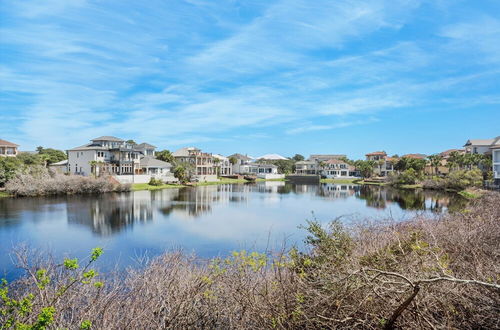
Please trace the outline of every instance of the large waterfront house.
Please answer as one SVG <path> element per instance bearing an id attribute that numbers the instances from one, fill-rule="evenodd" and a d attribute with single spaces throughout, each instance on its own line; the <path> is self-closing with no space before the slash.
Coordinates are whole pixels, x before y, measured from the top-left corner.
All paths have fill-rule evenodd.
<path id="1" fill-rule="evenodd" d="M 296 168 L 295 173 L 299 175 L 320 175 L 326 178 L 354 178 L 359 176 L 359 174 L 354 167 L 343 160 L 344 155 L 311 155 L 311 157 L 307 160 L 296 162 Z M 324 156 L 335 156 L 328 159 Z"/>
<path id="2" fill-rule="evenodd" d="M 244 165 L 247 165 L 255 160 L 253 158 L 247 155 L 239 154 L 240 153 L 236 153 L 229 156 L 227 157 L 230 159 L 234 159 L 235 161 L 233 165 L 232 163 L 232 173 L 237 174 L 245 174 L 246 172 L 244 171 L 248 170 L 248 167 Z"/>
<path id="3" fill-rule="evenodd" d="M 315 175 L 319 174 L 318 169 L 319 165 L 317 161 L 313 160 L 305 160 L 303 161 L 299 161 L 295 163 L 295 173 L 299 175 Z"/>
<path id="4" fill-rule="evenodd" d="M 393 157 L 389 157 L 385 151 L 375 151 L 365 155 L 366 159 L 367 160 L 376 162 L 376 165 L 374 169 L 374 173 L 379 176 L 383 177 L 387 176 L 394 171 L 394 166 L 398 159 Z"/>
<path id="5" fill-rule="evenodd" d="M 0 140 L 0 157 L 13 157 L 17 156 L 18 152 L 18 145 L 14 143 L 1 139 Z"/>
<path id="6" fill-rule="evenodd" d="M 225 176 L 232 175 L 233 173 L 233 166 L 231 163 L 229 158 L 219 154 L 214 154 L 213 156 L 216 169 L 217 169 L 217 174 L 221 176 Z"/>
<path id="7" fill-rule="evenodd" d="M 172 153 L 172 156 L 178 161 L 182 163 L 189 164 L 194 168 L 194 175 L 196 180 L 201 181 L 218 181 L 217 172 L 217 167 L 212 154 L 210 153 L 203 152 L 199 149 L 194 147 L 186 147 L 178 150 Z"/>
<path id="8" fill-rule="evenodd" d="M 498 185 L 500 182 L 500 135 L 495 138 L 489 139 L 471 139 L 466 142 L 464 146 L 466 153 L 473 154 L 480 154 L 492 157 L 492 168 L 495 181 Z"/>
<path id="9" fill-rule="evenodd" d="M 68 159 L 66 164 L 68 173 L 86 176 L 93 175 L 100 176 L 106 174 L 113 175 L 121 182 L 148 182 L 151 177 L 159 178 L 169 182 L 176 181 L 171 172 L 171 164 L 159 160 L 154 158 L 155 147 L 147 143 L 143 143 L 138 145 L 128 143 L 124 140 L 113 136 L 101 136 L 82 146 L 67 150 Z M 55 170 L 61 170 L 58 166 L 64 164 L 53 164 Z"/>

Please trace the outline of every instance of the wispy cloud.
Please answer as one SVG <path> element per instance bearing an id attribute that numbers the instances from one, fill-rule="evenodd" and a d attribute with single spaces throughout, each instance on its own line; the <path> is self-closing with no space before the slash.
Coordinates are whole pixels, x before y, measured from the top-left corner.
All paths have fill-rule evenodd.
<path id="1" fill-rule="evenodd" d="M 423 1 L 358 0 L 316 1 L 297 0 L 237 2 L 231 1 L 151 1 L 140 3 L 131 1 L 109 2 L 82 1 L 7 1 L 3 3 L 0 31 L 2 63 L 0 67 L 0 127 L 2 134 L 30 149 L 40 144 L 63 148 L 79 145 L 97 135 L 111 134 L 147 141 L 165 147 L 196 143 L 213 144 L 232 136 L 278 137 L 282 135 L 306 135 L 360 125 L 370 126 L 380 114 L 410 109 L 417 111 L 429 105 L 460 108 L 492 104 L 499 94 L 492 86 L 498 81 L 500 22 L 485 11 L 468 17 L 455 16 L 455 4 L 446 1 L 422 6 Z M 446 9 L 448 19 L 429 26 L 420 17 L 440 17 Z"/>

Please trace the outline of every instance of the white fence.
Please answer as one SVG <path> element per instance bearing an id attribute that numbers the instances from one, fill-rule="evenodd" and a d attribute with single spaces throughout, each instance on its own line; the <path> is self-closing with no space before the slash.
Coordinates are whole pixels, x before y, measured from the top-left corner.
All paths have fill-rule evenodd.
<path id="1" fill-rule="evenodd" d="M 280 174 L 264 173 L 261 173 L 257 174 L 257 177 L 263 179 L 284 179 L 285 177 L 285 175 L 284 174 Z"/>
<path id="2" fill-rule="evenodd" d="M 179 182 L 179 180 L 173 176 L 156 176 L 142 174 L 140 175 L 116 175 L 112 177 L 122 184 L 141 183 L 149 183 L 152 177 L 159 179 L 166 183 L 175 183 Z"/>

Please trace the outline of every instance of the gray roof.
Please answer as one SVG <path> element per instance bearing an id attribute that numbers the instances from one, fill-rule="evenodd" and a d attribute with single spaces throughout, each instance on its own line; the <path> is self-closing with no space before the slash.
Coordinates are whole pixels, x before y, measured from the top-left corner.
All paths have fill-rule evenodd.
<path id="1" fill-rule="evenodd" d="M 235 154 L 228 156 L 228 158 L 235 157 L 237 159 L 243 160 L 246 161 L 252 160 L 252 158 L 246 155 L 241 154 L 239 153 L 235 153 Z"/>
<path id="2" fill-rule="evenodd" d="M 472 145 L 481 146 L 489 146 L 493 144 L 495 140 L 496 139 L 470 139 L 472 140 L 468 140 L 464 146 Z"/>
<path id="3" fill-rule="evenodd" d="M 140 166 L 143 167 L 165 168 L 171 168 L 172 166 L 170 163 L 162 161 L 152 157 L 148 156 L 147 156 L 140 159 Z"/>
<path id="4" fill-rule="evenodd" d="M 301 165 L 305 164 L 303 165 L 312 164 L 317 164 L 317 162 L 316 161 L 308 160 L 303 160 L 305 161 L 300 161 L 296 162 L 296 165 Z"/>
<path id="5" fill-rule="evenodd" d="M 99 146 L 101 145 L 96 145 L 92 143 L 90 143 L 74 148 L 67 150 L 70 151 L 77 151 L 94 150 L 107 150 L 110 148 Z"/>
<path id="6" fill-rule="evenodd" d="M 157 147 L 147 143 L 142 143 L 138 145 L 136 146 L 138 147 L 151 148 L 155 148 Z"/>
<path id="7" fill-rule="evenodd" d="M 119 142 L 123 142 L 126 141 L 119 138 L 112 136 L 102 136 L 91 140 L 92 141 L 106 141 Z"/>

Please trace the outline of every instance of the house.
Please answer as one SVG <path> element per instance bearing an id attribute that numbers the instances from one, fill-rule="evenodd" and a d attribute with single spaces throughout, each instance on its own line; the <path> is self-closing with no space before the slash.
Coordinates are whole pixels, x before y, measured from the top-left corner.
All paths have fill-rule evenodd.
<path id="1" fill-rule="evenodd" d="M 144 156 L 140 150 L 136 149 L 135 145 L 126 143 L 126 141 L 116 137 L 110 136 L 102 136 L 91 140 L 91 142 L 82 146 L 67 150 L 68 158 L 68 168 L 67 172 L 80 175 L 88 176 L 92 174 L 99 175 L 106 173 L 113 175 L 128 175 L 137 174 L 140 168 L 139 163 L 141 157 Z"/>
<path id="2" fill-rule="evenodd" d="M 489 154 L 491 151 L 490 147 L 494 144 L 496 139 L 470 139 L 464 144 L 465 152 L 471 154 L 483 154 L 481 155 Z"/>
<path id="3" fill-rule="evenodd" d="M 492 154 L 492 166 L 493 174 L 495 182 L 496 185 L 500 185 L 500 136 L 496 138 L 495 138 L 491 145 L 490 146 L 490 150 Z"/>
<path id="4" fill-rule="evenodd" d="M 278 154 L 267 154 L 262 156 L 261 156 L 256 159 L 260 160 L 287 160 L 289 159 Z"/>
<path id="5" fill-rule="evenodd" d="M 235 174 L 241 174 L 250 173 L 245 171 L 249 170 L 248 169 L 248 166 L 246 166 L 254 161 L 254 159 L 250 156 L 237 153 L 234 154 L 227 157 L 230 159 L 232 158 L 237 160 L 236 161 L 232 166 L 232 173 Z"/>
<path id="6" fill-rule="evenodd" d="M 18 145 L 14 143 L 1 139 L 0 140 L 0 157 L 13 157 L 17 156 L 18 152 Z"/>
<path id="7" fill-rule="evenodd" d="M 146 143 L 142 143 L 135 146 L 135 149 L 140 152 L 145 156 L 155 157 L 155 151 L 156 147 L 150 144 Z"/>
<path id="8" fill-rule="evenodd" d="M 317 161 L 313 160 L 305 160 L 303 161 L 299 161 L 295 163 L 295 169 L 296 167 L 295 173 L 299 175 L 317 175 L 319 170 L 319 166 Z"/>
<path id="9" fill-rule="evenodd" d="M 327 178 L 352 178 L 359 177 L 359 173 L 357 172 L 355 167 L 349 164 L 342 160 L 338 159 L 331 159 L 323 163 L 320 172 L 321 175 Z"/>
<path id="10" fill-rule="evenodd" d="M 194 168 L 194 174 L 195 178 L 199 181 L 218 181 L 217 172 L 217 168 L 215 163 L 214 158 L 211 153 L 207 153 L 203 152 L 199 149 L 194 147 L 186 147 L 178 150 L 172 153 L 172 156 L 177 160 L 182 163 L 191 164 Z"/>
<path id="11" fill-rule="evenodd" d="M 151 156 L 143 156 L 139 161 L 139 167 L 136 173 L 140 175 L 147 175 L 153 178 L 161 179 L 164 183 L 175 183 L 179 181 L 178 179 L 174 177 L 172 170 L 172 164 L 162 161 Z"/>
<path id="12" fill-rule="evenodd" d="M 365 155 L 367 161 L 373 161 L 377 163 L 374 169 L 374 173 L 379 176 L 383 177 L 387 176 L 394 171 L 394 166 L 399 159 L 394 157 L 389 157 L 385 151 L 375 151 Z"/>
<path id="13" fill-rule="evenodd" d="M 64 174 L 68 172 L 68 161 L 67 159 L 59 162 L 53 163 L 48 165 L 48 168 L 54 172 Z"/>
<path id="14" fill-rule="evenodd" d="M 450 157 L 453 153 L 463 154 L 465 153 L 465 149 L 449 149 L 437 154 L 442 157 L 440 164 L 437 168 L 437 173 L 436 172 L 436 168 L 430 164 L 426 165 L 425 171 L 427 174 L 447 174 L 449 173 L 449 169 L 448 164 Z"/>
<path id="15" fill-rule="evenodd" d="M 225 176 L 234 174 L 233 173 L 233 166 L 230 161 L 229 158 L 219 154 L 214 154 L 213 157 L 214 157 L 215 165 L 216 166 L 218 175 Z"/>

